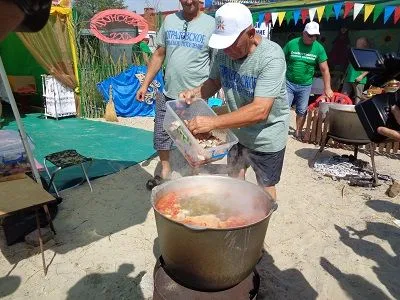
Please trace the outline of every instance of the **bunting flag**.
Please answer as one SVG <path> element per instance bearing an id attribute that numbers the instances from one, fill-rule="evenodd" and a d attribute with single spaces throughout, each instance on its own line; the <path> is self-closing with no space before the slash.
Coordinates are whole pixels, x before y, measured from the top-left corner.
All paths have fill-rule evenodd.
<path id="1" fill-rule="evenodd" d="M 313 21 L 316 13 L 316 8 L 311 8 L 310 7 L 309 12 L 310 21 Z"/>
<path id="2" fill-rule="evenodd" d="M 306 9 L 302 9 L 304 10 L 301 10 L 302 23 L 305 24 L 306 21 L 308 16 L 308 10 Z"/>
<path id="3" fill-rule="evenodd" d="M 287 11 L 285 17 L 285 19 L 288 26 L 290 22 L 293 17 L 293 11 Z"/>
<path id="4" fill-rule="evenodd" d="M 286 13 L 285 11 L 283 12 L 278 12 L 278 16 L 279 26 L 281 26 L 285 17 Z"/>
<path id="5" fill-rule="evenodd" d="M 332 4 L 328 4 L 327 6 L 326 4 L 325 11 L 325 16 L 327 21 L 329 21 L 330 17 L 332 16 L 333 10 L 333 6 Z"/>
<path id="6" fill-rule="evenodd" d="M 354 3 L 350 2 L 346 2 L 345 5 L 344 13 L 343 18 L 346 18 L 350 12 L 353 8 L 354 7 Z"/>
<path id="7" fill-rule="evenodd" d="M 326 20 L 329 21 L 330 17 L 335 16 L 337 20 L 341 16 L 346 19 L 352 13 L 353 20 L 357 19 L 364 9 L 364 15 L 363 19 L 365 24 L 372 14 L 372 21 L 375 23 L 378 18 L 383 14 L 383 23 L 386 24 L 393 17 L 393 24 L 397 24 L 400 19 L 400 6 L 381 4 L 368 4 L 351 2 L 345 1 L 347 2 L 341 2 L 315 7 L 275 12 L 262 12 L 252 13 L 252 15 L 254 26 L 256 23 L 260 24 L 264 22 L 267 24 L 272 23 L 273 27 L 277 20 L 280 27 L 286 19 L 286 24 L 289 25 L 291 20 L 294 19 L 294 25 L 297 25 L 301 15 L 302 23 L 305 24 L 308 18 L 312 22 L 317 14 L 317 22 L 321 22 L 325 15 Z M 342 10 L 344 6 L 344 11 L 342 16 Z"/>
<path id="8" fill-rule="evenodd" d="M 355 3 L 354 5 L 353 20 L 355 20 L 361 11 L 364 6 L 364 4 L 359 3 Z"/>
<path id="9" fill-rule="evenodd" d="M 399 21 L 400 17 L 400 6 L 396 7 L 394 15 L 394 24 L 395 24 Z"/>
<path id="10" fill-rule="evenodd" d="M 393 13 L 395 9 L 395 7 L 393 6 L 386 6 L 384 10 L 384 24 L 386 24 L 386 23 Z"/>
<path id="11" fill-rule="evenodd" d="M 375 7 L 373 14 L 373 22 L 375 23 L 378 17 L 380 16 L 384 9 L 384 6 L 381 4 L 377 4 Z"/>
<path id="12" fill-rule="evenodd" d="M 301 12 L 300 10 L 296 10 L 293 12 L 293 16 L 295 25 L 297 24 L 300 17 Z"/>
<path id="13" fill-rule="evenodd" d="M 272 26 L 276 26 L 275 25 L 278 15 L 278 13 L 274 12 L 272 12 L 271 15 L 272 22 Z"/>
<path id="14" fill-rule="evenodd" d="M 316 8 L 317 13 L 318 21 L 321 22 L 325 9 L 325 6 L 321 6 Z"/>
<path id="15" fill-rule="evenodd" d="M 265 13 L 260 12 L 258 16 L 258 24 L 260 28 L 261 25 L 264 21 L 265 17 Z"/>
<path id="16" fill-rule="evenodd" d="M 333 5 L 334 10 L 336 19 L 338 20 L 339 17 L 341 12 L 342 7 L 344 3 L 342 2 L 338 3 L 337 3 Z"/>
<path id="17" fill-rule="evenodd" d="M 268 12 L 266 13 L 265 14 L 265 24 L 268 25 L 271 21 L 271 14 L 272 13 Z"/>
<path id="18" fill-rule="evenodd" d="M 373 11 L 375 6 L 376 5 L 369 4 L 365 4 L 364 17 L 364 21 L 365 23 Z"/>

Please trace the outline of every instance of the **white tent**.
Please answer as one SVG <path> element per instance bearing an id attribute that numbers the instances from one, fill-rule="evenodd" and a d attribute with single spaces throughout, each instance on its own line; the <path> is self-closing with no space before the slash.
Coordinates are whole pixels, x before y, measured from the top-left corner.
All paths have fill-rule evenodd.
<path id="1" fill-rule="evenodd" d="M 28 159 L 29 163 L 31 167 L 34 178 L 40 185 L 41 183 L 40 175 L 37 168 L 35 162 L 31 148 L 28 142 L 28 140 L 24 126 L 21 120 L 20 114 L 14 97 L 11 89 L 1 57 L 0 58 L 0 70 L 1 80 L 4 86 L 5 91 L 9 102 L 11 106 L 18 128 Z"/>

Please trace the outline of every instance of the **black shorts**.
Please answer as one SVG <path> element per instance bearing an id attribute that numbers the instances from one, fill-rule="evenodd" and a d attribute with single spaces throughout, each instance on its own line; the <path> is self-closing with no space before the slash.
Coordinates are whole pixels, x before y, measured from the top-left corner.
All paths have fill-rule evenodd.
<path id="1" fill-rule="evenodd" d="M 246 169 L 251 166 L 255 172 L 257 181 L 260 186 L 267 187 L 276 185 L 280 180 L 282 170 L 285 151 L 285 148 L 277 152 L 260 152 L 252 150 L 240 144 L 236 144 L 230 149 L 228 156 L 228 167 L 232 173 L 237 174 L 242 169 Z"/>

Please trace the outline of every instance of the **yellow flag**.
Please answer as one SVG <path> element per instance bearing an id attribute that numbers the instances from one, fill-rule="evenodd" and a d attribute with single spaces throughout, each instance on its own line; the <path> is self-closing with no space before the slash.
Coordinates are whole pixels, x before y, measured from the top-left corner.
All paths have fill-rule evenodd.
<path id="1" fill-rule="evenodd" d="M 319 22 L 321 22 L 321 20 L 323 16 L 325 8 L 325 6 L 319 6 L 321 7 L 317 7 L 317 13 Z"/>
<path id="2" fill-rule="evenodd" d="M 284 12 L 278 12 L 278 16 L 279 26 L 281 26 L 286 14 L 285 10 Z"/>
<path id="3" fill-rule="evenodd" d="M 373 11 L 375 7 L 375 5 L 371 4 L 365 4 L 364 18 L 364 22 L 366 22 L 366 21 Z"/>

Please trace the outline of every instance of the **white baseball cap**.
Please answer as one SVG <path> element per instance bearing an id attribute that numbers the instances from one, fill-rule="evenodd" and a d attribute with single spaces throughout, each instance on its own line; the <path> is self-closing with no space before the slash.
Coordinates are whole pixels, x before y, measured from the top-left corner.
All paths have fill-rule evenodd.
<path id="1" fill-rule="evenodd" d="M 245 5 L 238 3 L 226 3 L 217 10 L 215 14 L 215 29 L 209 41 L 209 46 L 216 49 L 223 49 L 227 48 L 233 44 L 236 40 L 242 31 L 249 27 L 253 22 L 252 15 L 250 11 Z"/>
<path id="2" fill-rule="evenodd" d="M 320 25 L 316 22 L 312 21 L 308 23 L 307 23 L 304 29 L 304 31 L 311 35 L 320 35 L 319 26 Z"/>

